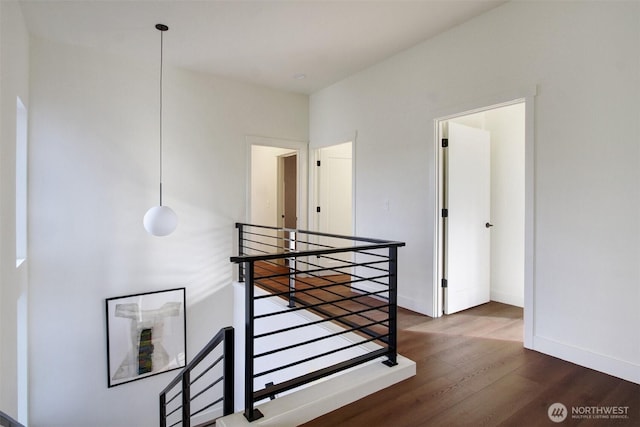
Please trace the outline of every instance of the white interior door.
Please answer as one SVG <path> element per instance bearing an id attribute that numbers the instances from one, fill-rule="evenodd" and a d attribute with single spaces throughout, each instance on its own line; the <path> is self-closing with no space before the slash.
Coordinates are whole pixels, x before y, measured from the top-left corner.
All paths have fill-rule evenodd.
<path id="1" fill-rule="evenodd" d="M 318 184 L 317 193 L 318 204 L 316 213 L 317 217 L 318 231 L 325 233 L 351 236 L 353 235 L 352 212 L 352 142 L 341 144 L 318 149 L 318 159 L 321 165 L 316 167 Z M 317 241 L 321 244 L 338 247 L 349 246 L 351 242 L 341 239 L 322 237 Z M 350 260 L 350 255 L 347 253 L 340 255 L 333 256 L 346 261 Z M 328 266 L 335 262 L 329 260 L 322 264 Z"/>
<path id="2" fill-rule="evenodd" d="M 490 298 L 490 227 L 486 225 L 490 222 L 490 135 L 487 131 L 449 122 L 448 145 L 446 157 L 446 204 L 448 215 L 446 220 L 445 257 L 445 277 L 448 285 L 444 290 L 444 313 L 449 314 L 488 302 Z"/>
<path id="3" fill-rule="evenodd" d="M 320 231 L 326 233 L 348 235 L 352 235 L 352 163 L 351 142 L 319 149 L 320 166 L 318 167 L 319 187 L 318 193 L 320 204 L 319 221 Z"/>

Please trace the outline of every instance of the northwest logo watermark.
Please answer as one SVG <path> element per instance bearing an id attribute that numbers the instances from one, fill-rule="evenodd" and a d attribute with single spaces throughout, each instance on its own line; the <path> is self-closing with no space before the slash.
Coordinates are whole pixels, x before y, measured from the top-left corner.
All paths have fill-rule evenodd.
<path id="1" fill-rule="evenodd" d="M 565 420 L 570 414 L 572 419 L 612 420 L 617 419 L 629 419 L 629 406 L 572 406 L 570 413 L 564 404 L 557 402 L 549 406 L 547 413 L 550 420 L 554 422 L 559 423 Z"/>
<path id="2" fill-rule="evenodd" d="M 564 404 L 560 403 L 554 403 L 548 407 L 548 416 L 550 420 L 554 422 L 559 423 L 565 420 L 568 414 L 567 408 Z"/>

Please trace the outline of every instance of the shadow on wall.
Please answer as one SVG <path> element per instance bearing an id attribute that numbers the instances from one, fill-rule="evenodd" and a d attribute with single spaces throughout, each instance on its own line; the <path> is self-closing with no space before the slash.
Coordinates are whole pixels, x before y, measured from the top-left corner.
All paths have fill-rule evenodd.
<path id="1" fill-rule="evenodd" d="M 189 361 L 222 327 L 233 325 L 233 294 L 232 285 L 234 266 L 228 259 L 234 253 L 235 231 L 235 222 L 199 208 L 181 212 L 184 219 L 179 227 L 185 237 L 179 241 L 179 257 L 175 262 L 190 266 L 190 270 L 175 279 L 186 287 L 187 339 L 187 357 Z"/>

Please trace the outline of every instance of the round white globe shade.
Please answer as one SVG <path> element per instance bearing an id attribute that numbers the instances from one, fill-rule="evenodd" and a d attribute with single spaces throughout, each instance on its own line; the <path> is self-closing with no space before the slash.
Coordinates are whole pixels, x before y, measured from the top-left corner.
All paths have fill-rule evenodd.
<path id="1" fill-rule="evenodd" d="M 165 236 L 170 234 L 177 228 L 178 220 L 176 213 L 172 209 L 167 206 L 156 206 L 149 209 L 144 216 L 143 221 L 144 227 L 149 234 L 156 236 Z"/>

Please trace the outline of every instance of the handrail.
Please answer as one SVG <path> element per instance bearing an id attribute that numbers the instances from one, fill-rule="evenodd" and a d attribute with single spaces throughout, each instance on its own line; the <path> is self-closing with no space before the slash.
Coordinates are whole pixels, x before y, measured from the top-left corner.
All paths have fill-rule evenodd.
<path id="1" fill-rule="evenodd" d="M 16 420 L 11 417 L 7 414 L 1 411 L 0 412 L 0 426 L 5 427 L 24 427 L 24 425 L 20 423 Z"/>
<path id="2" fill-rule="evenodd" d="M 255 403 L 366 362 L 383 357 L 388 358 L 383 363 L 389 366 L 397 365 L 397 248 L 406 245 L 401 242 L 241 223 L 235 223 L 238 230 L 238 255 L 230 258 L 239 268 L 239 282 L 245 282 L 245 416 L 250 422 L 263 417 Z M 276 317 L 302 311 L 313 314 L 301 316 L 300 324 L 291 324 L 291 319 L 284 321 Z M 275 301 L 274 308 L 264 307 L 264 301 Z M 263 381 L 264 388 L 255 389 L 255 381 Z M 297 331 L 303 338 L 288 336 L 291 331 Z M 347 344 L 328 343 L 335 338 Z M 256 296 L 256 287 L 267 291 Z M 287 307 L 278 302 L 283 298 L 289 302 Z M 256 304 L 261 304 L 256 315 Z M 305 355 L 294 355 L 297 350 Z M 271 380 L 280 374 L 279 380 Z"/>
<path id="3" fill-rule="evenodd" d="M 377 244 L 358 246 L 338 248 L 296 251 L 291 251 L 284 253 L 276 254 L 254 255 L 240 255 L 230 257 L 230 261 L 236 263 L 251 261 L 261 261 L 281 259 L 295 257 L 312 256 L 325 255 L 349 252 L 370 250 L 381 249 L 391 247 L 400 247 L 405 246 L 405 243 L 399 242 L 389 242 Z M 333 235 L 322 235 L 322 237 L 327 237 L 338 238 Z M 296 230 L 296 232 L 301 232 L 300 230 Z"/>
<path id="4" fill-rule="evenodd" d="M 167 418 L 180 415 L 179 420 L 169 425 L 174 426 L 179 424 L 183 427 L 190 427 L 192 417 L 222 402 L 222 411 L 224 416 L 234 412 L 234 331 L 233 327 L 226 327 L 221 329 L 209 342 L 159 394 L 160 412 L 160 427 L 167 427 Z M 201 403 L 198 410 L 193 410 L 192 403 L 201 396 L 205 397 L 206 393 L 219 383 L 222 383 L 222 397 L 207 403 Z M 203 379 L 216 366 L 222 361 L 222 375 L 201 386 L 196 393 L 192 393 L 192 389 L 198 380 Z M 200 372 L 195 378 L 191 379 L 191 373 L 199 369 L 201 364 L 222 343 L 222 354 Z M 180 389 L 168 399 L 170 393 L 180 383 Z M 171 410 L 168 406 L 176 401 Z M 177 400 L 180 395 L 181 399 Z"/>
<path id="5" fill-rule="evenodd" d="M 346 239 L 353 241 L 358 241 L 383 244 L 397 244 L 400 246 L 405 246 L 405 242 L 395 242 L 381 239 L 353 236 L 348 236 L 329 233 L 289 228 L 269 226 L 251 224 L 247 223 L 236 222 L 234 227 L 239 228 L 246 226 L 255 227 L 265 229 L 280 231 L 294 232 L 316 236 Z"/>

